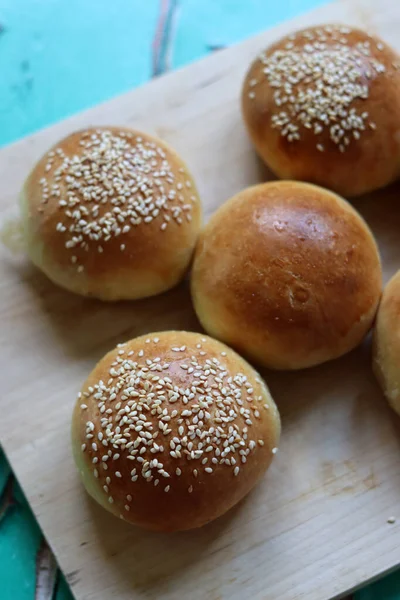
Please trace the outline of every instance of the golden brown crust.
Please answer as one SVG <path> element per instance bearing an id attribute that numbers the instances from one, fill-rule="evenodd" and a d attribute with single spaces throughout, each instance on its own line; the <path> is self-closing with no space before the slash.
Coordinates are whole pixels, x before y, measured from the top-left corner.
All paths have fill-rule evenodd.
<path id="1" fill-rule="evenodd" d="M 244 82 L 242 94 L 243 115 L 251 138 L 259 154 L 270 168 L 282 179 L 304 180 L 330 188 L 345 196 L 354 196 L 385 186 L 400 176 L 400 84 L 399 57 L 393 50 L 378 38 L 360 30 L 347 27 L 329 25 L 305 29 L 283 38 L 268 48 L 252 64 Z M 305 70 L 310 79 L 298 75 Z"/>
<path id="2" fill-rule="evenodd" d="M 108 127 L 84 130 L 72 134 L 53 147 L 36 165 L 26 181 L 21 194 L 22 217 L 28 252 L 32 261 L 56 283 L 74 292 L 107 300 L 132 299 L 153 295 L 164 291 L 175 285 L 184 275 L 189 264 L 201 222 L 201 207 L 195 184 L 184 162 L 166 143 L 151 136 L 121 127 Z M 72 163 L 73 173 L 71 178 L 71 158 L 79 157 L 78 165 Z M 106 214 L 111 215 L 107 232 Z M 130 165 L 123 171 L 122 161 Z M 74 238 L 80 237 L 79 243 L 74 243 Z"/>
<path id="3" fill-rule="evenodd" d="M 370 231 L 358 213 L 345 201 L 334 194 L 314 185 L 294 182 L 273 182 L 248 188 L 224 204 L 212 217 L 200 236 L 195 255 L 192 273 L 192 296 L 197 314 L 206 331 L 266 366 L 281 369 L 295 369 L 311 366 L 342 355 L 357 345 L 369 329 L 375 314 L 381 291 L 381 269 L 377 246 Z"/>
<path id="4" fill-rule="evenodd" d="M 88 492 L 105 508 L 129 522 L 152 529 L 171 531 L 198 527 L 220 516 L 240 500 L 259 480 L 271 462 L 280 434 L 279 414 L 266 386 L 252 367 L 233 351 L 217 341 L 198 333 L 169 331 L 140 337 L 119 346 L 104 357 L 93 370 L 83 387 L 75 407 L 72 425 L 72 434 L 74 457 Z M 113 369 L 130 371 L 115 398 L 109 390 L 121 380 Z M 100 379 L 108 389 L 98 396 Z M 156 408 L 156 400 L 162 397 L 160 408 Z M 155 459 L 158 465 L 152 467 L 151 461 Z M 144 431 L 149 443 L 143 442 Z"/>
<path id="5" fill-rule="evenodd" d="M 373 339 L 373 368 L 384 393 L 392 408 L 400 415 L 400 270 L 392 278 L 384 289 L 380 306 L 378 310 Z"/>

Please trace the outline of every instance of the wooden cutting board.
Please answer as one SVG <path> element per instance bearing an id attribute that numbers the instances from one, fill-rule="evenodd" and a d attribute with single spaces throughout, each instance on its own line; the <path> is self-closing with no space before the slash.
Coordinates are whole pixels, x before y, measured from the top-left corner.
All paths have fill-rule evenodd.
<path id="1" fill-rule="evenodd" d="M 282 412 L 283 434 L 280 452 L 263 482 L 238 507 L 211 525 L 197 531 L 171 535 L 151 533 L 127 526 L 92 503 L 83 491 L 72 463 L 69 438 L 70 415 L 77 390 L 97 360 L 118 342 L 149 331 L 173 328 L 198 329 L 186 284 L 156 299 L 111 305 L 76 297 L 54 287 L 23 258 L 3 248 L 0 264 L 1 371 L 0 388 L 0 439 L 35 513 L 78 600 L 206 599 L 325 600 L 335 598 L 397 566 L 400 562 L 400 422 L 388 409 L 371 374 L 369 344 L 339 360 L 311 370 L 295 373 L 264 373 Z M 141 128 L 160 135 L 178 149 L 195 172 L 207 216 L 240 188 L 271 177 L 260 165 L 245 135 L 239 112 L 239 95 L 242 79 L 249 62 L 263 46 L 294 28 L 333 20 L 369 28 L 400 50 L 400 3 L 396 0 L 339 1 L 281 26 L 41 132 L 0 151 L 1 223 L 7 223 L 16 213 L 17 193 L 30 167 L 44 150 L 70 131 L 86 125 L 120 124 Z M 400 184 L 354 202 L 374 230 L 381 249 L 386 280 L 400 265 Z M 386 521 L 391 515 L 398 517 L 394 525 Z"/>

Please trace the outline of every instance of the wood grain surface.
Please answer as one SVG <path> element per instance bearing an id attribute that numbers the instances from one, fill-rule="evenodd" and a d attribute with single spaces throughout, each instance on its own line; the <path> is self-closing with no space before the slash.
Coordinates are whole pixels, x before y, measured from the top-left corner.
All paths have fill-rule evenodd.
<path id="1" fill-rule="evenodd" d="M 326 600 L 336 598 L 400 564 L 400 424 L 387 407 L 371 374 L 369 343 L 338 361 L 299 373 L 264 373 L 282 413 L 283 435 L 280 451 L 265 479 L 240 505 L 212 524 L 197 531 L 171 535 L 150 533 L 125 525 L 88 500 L 75 473 L 70 450 L 69 423 L 76 392 L 96 361 L 118 342 L 149 331 L 173 328 L 198 329 L 186 283 L 166 295 L 143 301 L 109 305 L 72 296 L 52 285 L 20 256 L 3 249 L 0 270 L 1 365 L 0 438 L 18 478 L 78 600 L 173 599 L 179 598 L 202 599 Z M 400 5 L 396 0 L 360 0 L 356 2 L 336 2 L 168 76 L 32 136 L 0 152 L 1 218 L 3 225 L 15 216 L 19 188 L 30 167 L 45 149 L 65 134 L 84 125 L 123 124 L 148 130 L 168 140 L 184 156 L 196 176 L 207 216 L 238 189 L 271 177 L 258 161 L 245 135 L 239 112 L 239 90 L 248 63 L 264 45 L 295 27 L 329 21 L 339 21 L 368 28 L 399 49 Z M 378 237 L 386 279 L 400 266 L 400 183 L 355 203 Z M 399 517 L 393 525 L 386 521 L 392 514 Z"/>

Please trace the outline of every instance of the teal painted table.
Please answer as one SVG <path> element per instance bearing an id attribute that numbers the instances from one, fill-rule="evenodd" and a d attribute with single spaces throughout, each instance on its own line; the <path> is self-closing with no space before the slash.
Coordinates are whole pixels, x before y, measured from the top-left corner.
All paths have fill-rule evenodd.
<path id="1" fill-rule="evenodd" d="M 2 0 L 0 7 L 0 145 L 4 145 L 67 116 L 125 91 L 168 69 L 183 65 L 320 4 L 325 0 L 287 0 L 280 3 L 273 0 L 202 0 L 149 0 L 145 2 L 141 0 L 67 0 Z M 71 600 L 71 595 L 5 458 L 0 452 L 0 600 Z M 357 600 L 400 600 L 400 574 L 394 574 L 354 595 Z"/>

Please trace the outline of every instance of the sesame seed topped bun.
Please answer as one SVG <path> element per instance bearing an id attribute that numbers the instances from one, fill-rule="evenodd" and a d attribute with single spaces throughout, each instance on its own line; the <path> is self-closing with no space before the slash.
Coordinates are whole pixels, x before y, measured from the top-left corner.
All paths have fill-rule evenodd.
<path id="1" fill-rule="evenodd" d="M 305 29 L 284 37 L 265 50 L 252 64 L 245 79 L 242 94 L 243 115 L 251 138 L 258 152 L 267 165 L 281 178 L 303 180 L 323 185 L 345 196 L 358 195 L 387 185 L 400 175 L 400 64 L 398 55 L 381 40 L 360 30 L 338 25 L 326 25 Z"/>
<path id="2" fill-rule="evenodd" d="M 308 183 L 277 181 L 254 186 L 242 191 L 219 208 L 201 233 L 194 257 L 191 282 L 192 294 L 195 310 L 206 331 L 267 367 L 279 369 L 296 369 L 308 367 L 339 357 L 358 345 L 371 327 L 381 294 L 381 263 L 376 243 L 366 223 L 350 204 L 332 192 Z"/>
<path id="3" fill-rule="evenodd" d="M 378 310 L 374 332 L 373 341 L 373 368 L 383 391 L 388 401 L 394 410 L 400 415 L 400 271 L 398 271 L 387 284 L 384 289 L 381 302 Z"/>
<path id="4" fill-rule="evenodd" d="M 247 494 L 263 475 L 277 450 L 280 432 L 279 414 L 266 385 L 248 363 L 228 347 L 202 334 L 179 331 L 167 331 L 137 338 L 118 346 L 100 361 L 89 376 L 78 397 L 73 416 L 72 435 L 74 457 L 88 493 L 105 508 L 128 522 L 151 529 L 169 531 L 199 527 L 223 514 Z"/>
<path id="5" fill-rule="evenodd" d="M 22 221 L 27 250 L 32 262 L 57 284 L 73 292 L 106 300 L 134 299 L 158 294 L 174 286 L 184 275 L 189 264 L 201 221 L 201 206 L 194 182 L 184 162 L 166 143 L 149 135 L 120 127 L 108 127 L 83 130 L 69 135 L 43 156 L 27 178 L 21 194 Z"/>

